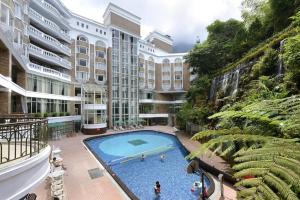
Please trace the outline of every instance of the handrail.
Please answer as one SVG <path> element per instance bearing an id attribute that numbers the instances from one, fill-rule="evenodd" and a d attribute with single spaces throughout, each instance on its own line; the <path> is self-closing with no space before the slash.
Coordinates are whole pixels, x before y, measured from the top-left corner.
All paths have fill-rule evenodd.
<path id="1" fill-rule="evenodd" d="M 21 115 L 6 116 L 8 117 L 2 116 L 0 118 L 0 164 L 8 163 L 17 159 L 25 157 L 31 157 L 39 152 L 47 146 L 48 136 L 48 120 L 43 118 L 25 117 Z"/>
<path id="2" fill-rule="evenodd" d="M 169 146 L 163 146 L 150 150 L 146 151 L 131 155 L 132 156 L 126 156 L 116 159 L 109 161 L 109 164 L 112 165 L 116 162 L 119 161 L 121 161 L 117 163 L 122 163 L 127 162 L 134 159 L 139 158 L 143 155 L 147 156 L 156 154 L 168 151 L 175 148 L 175 146 L 171 145 L 167 145 Z M 122 159 L 127 159 L 125 160 Z"/>

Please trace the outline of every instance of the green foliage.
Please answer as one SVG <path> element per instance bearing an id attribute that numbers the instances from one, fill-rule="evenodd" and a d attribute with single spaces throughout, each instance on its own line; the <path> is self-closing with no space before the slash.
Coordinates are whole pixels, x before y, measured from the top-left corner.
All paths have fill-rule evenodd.
<path id="1" fill-rule="evenodd" d="M 187 98 L 188 102 L 190 102 L 194 104 L 197 104 L 197 100 L 203 100 L 203 97 L 206 97 L 208 92 L 208 89 L 210 85 L 211 79 L 207 76 L 209 75 L 204 75 L 194 80 L 194 81 L 189 90 L 186 96 L 186 100 Z"/>
<path id="2" fill-rule="evenodd" d="M 290 71 L 297 72 L 299 72 L 300 70 L 300 35 L 297 35 L 297 36 L 289 38 L 286 42 L 284 46 L 284 59 L 285 63 Z"/>
<path id="3" fill-rule="evenodd" d="M 56 112 L 55 112 L 51 113 L 52 118 L 53 117 L 55 117 L 59 114 Z"/>
<path id="4" fill-rule="evenodd" d="M 194 72 L 200 75 L 209 74 L 213 71 L 222 67 L 226 63 L 234 61 L 246 51 L 246 47 L 244 44 L 245 36 L 246 32 L 242 22 L 232 19 L 224 22 L 217 20 L 212 24 L 207 27 L 208 33 L 208 37 L 206 41 L 200 44 L 196 44 L 186 57 L 186 62 L 190 64 L 193 68 Z"/>
<path id="5" fill-rule="evenodd" d="M 195 124 L 205 124 L 203 123 L 207 122 L 208 112 L 209 112 L 208 108 L 204 107 L 194 107 L 189 103 L 187 103 L 183 105 L 181 109 L 177 114 L 177 122 L 180 128 L 183 129 L 185 128 L 187 122 L 191 122 Z"/>
<path id="6" fill-rule="evenodd" d="M 41 117 L 41 113 L 36 113 L 35 112 L 34 117 L 40 118 Z"/>
<path id="7" fill-rule="evenodd" d="M 43 115 L 46 119 L 48 117 L 48 113 L 44 113 Z"/>
<path id="8" fill-rule="evenodd" d="M 252 70 L 253 76 L 254 77 L 256 78 L 260 76 L 269 76 L 273 74 L 275 74 L 278 64 L 278 55 L 276 50 L 270 48 L 268 49 L 267 49 L 264 55 L 265 56 L 262 56 L 259 62 L 254 65 Z"/>
<path id="9" fill-rule="evenodd" d="M 66 114 L 64 112 L 60 112 L 59 115 L 60 116 L 64 116 Z"/>

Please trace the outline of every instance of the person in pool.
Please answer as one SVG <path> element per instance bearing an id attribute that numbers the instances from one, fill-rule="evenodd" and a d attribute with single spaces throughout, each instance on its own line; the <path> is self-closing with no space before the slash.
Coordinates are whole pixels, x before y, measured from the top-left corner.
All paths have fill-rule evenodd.
<path id="1" fill-rule="evenodd" d="M 143 153 L 141 156 L 141 161 L 144 161 L 145 159 L 145 155 Z"/>
<path id="2" fill-rule="evenodd" d="M 157 197 L 158 195 L 159 197 L 161 190 L 161 189 L 159 181 L 156 181 L 156 183 L 154 187 L 154 191 Z"/>

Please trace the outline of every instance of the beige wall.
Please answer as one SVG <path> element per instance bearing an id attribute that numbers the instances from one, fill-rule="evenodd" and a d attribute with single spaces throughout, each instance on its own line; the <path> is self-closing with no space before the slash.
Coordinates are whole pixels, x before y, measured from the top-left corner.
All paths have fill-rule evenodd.
<path id="1" fill-rule="evenodd" d="M 114 13 L 111 13 L 110 16 L 110 20 L 111 24 L 116 26 L 122 29 L 127 30 L 127 31 L 136 35 L 140 36 L 140 25 L 126 19 Z"/>
<path id="2" fill-rule="evenodd" d="M 173 51 L 173 47 L 170 45 L 156 38 L 155 38 L 150 42 L 155 45 L 155 47 L 160 49 L 168 53 L 172 53 Z"/>

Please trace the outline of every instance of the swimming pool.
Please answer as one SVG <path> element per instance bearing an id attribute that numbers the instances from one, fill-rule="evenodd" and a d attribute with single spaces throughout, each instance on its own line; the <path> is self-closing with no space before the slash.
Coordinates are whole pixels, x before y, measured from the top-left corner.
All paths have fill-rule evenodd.
<path id="1" fill-rule="evenodd" d="M 200 177 L 192 174 L 187 174 L 186 169 L 189 162 L 184 158 L 188 153 L 175 136 L 154 131 L 136 131 L 132 132 L 112 135 L 89 139 L 85 141 L 86 144 L 96 157 L 106 164 L 137 198 L 144 200 L 148 200 L 155 199 L 154 188 L 155 182 L 159 180 L 161 187 L 161 191 L 160 200 L 196 200 L 199 196 L 197 192 L 191 192 L 192 185 L 195 181 L 199 181 Z M 206 189 L 210 187 L 210 181 L 206 176 L 204 180 Z M 142 153 L 146 158 L 141 162 L 141 157 Z M 161 155 L 164 155 L 164 161 L 160 159 Z"/>

